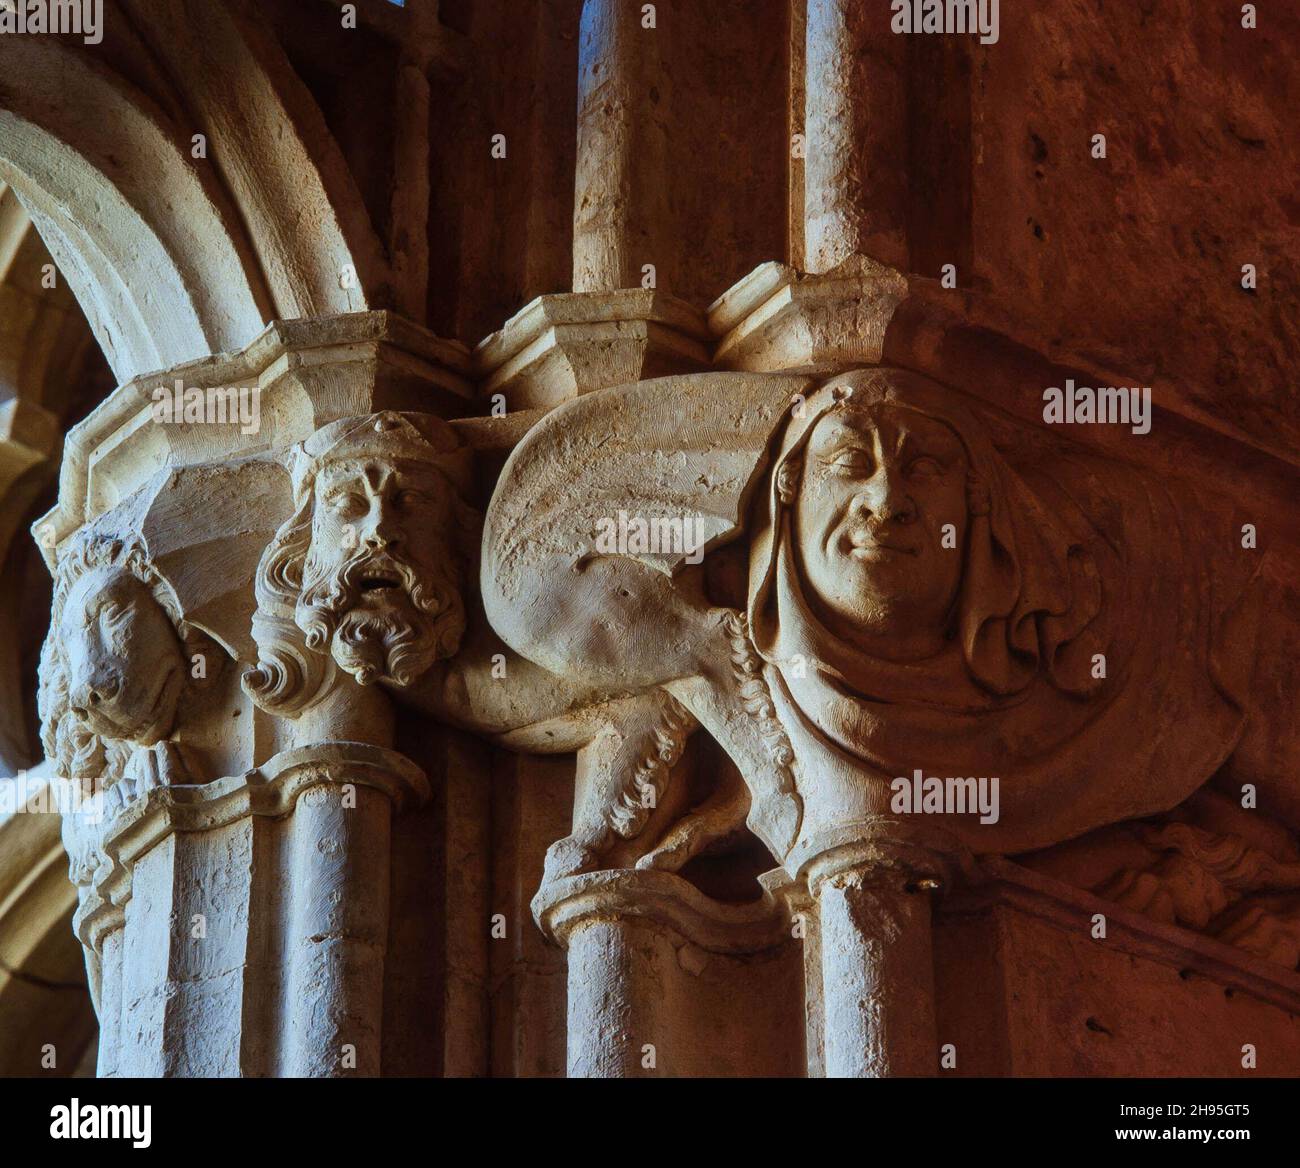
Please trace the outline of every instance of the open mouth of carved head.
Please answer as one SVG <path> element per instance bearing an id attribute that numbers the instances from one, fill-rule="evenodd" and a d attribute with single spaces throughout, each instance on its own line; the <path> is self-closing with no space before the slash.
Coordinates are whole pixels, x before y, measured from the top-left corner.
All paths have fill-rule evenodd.
<path id="1" fill-rule="evenodd" d="M 414 580 L 414 572 L 409 565 L 386 554 L 354 562 L 344 573 L 343 585 L 355 592 L 359 599 L 392 602 L 400 594 L 410 594 Z"/>
<path id="2" fill-rule="evenodd" d="M 431 564 L 423 574 L 414 564 L 387 550 L 363 552 L 331 572 L 326 569 L 307 582 L 297 617 L 311 649 L 330 652 L 341 667 L 364 685 L 385 679 L 406 686 L 426 670 L 433 661 L 455 652 L 463 626 L 463 613 L 450 579 L 443 579 Z"/>
<path id="3" fill-rule="evenodd" d="M 405 586 L 402 574 L 395 569 L 382 566 L 372 566 L 364 569 L 359 575 L 357 582 L 358 590 L 365 595 L 382 594 L 397 590 L 404 590 Z"/>

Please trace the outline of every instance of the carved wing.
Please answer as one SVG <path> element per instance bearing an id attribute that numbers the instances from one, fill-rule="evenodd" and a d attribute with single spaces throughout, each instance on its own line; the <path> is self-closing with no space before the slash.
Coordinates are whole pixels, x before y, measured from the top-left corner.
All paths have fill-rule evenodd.
<path id="1" fill-rule="evenodd" d="M 504 640 L 523 655 L 552 670 L 620 684 L 655 684 L 691 671 L 691 614 L 705 611 L 705 602 L 674 586 L 687 555 L 682 547 L 611 552 L 598 550 L 598 535 L 623 518 L 629 521 L 691 521 L 690 532 L 707 551 L 739 533 L 751 486 L 765 463 L 767 443 L 796 395 L 809 390 L 811 377 L 740 373 L 699 373 L 661 378 L 606 389 L 563 404 L 539 423 L 517 447 L 506 464 L 485 520 L 481 584 L 488 618 Z"/>

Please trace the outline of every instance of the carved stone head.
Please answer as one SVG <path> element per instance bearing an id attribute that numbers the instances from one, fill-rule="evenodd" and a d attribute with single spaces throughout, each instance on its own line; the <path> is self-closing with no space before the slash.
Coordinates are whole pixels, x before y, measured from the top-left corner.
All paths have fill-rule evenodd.
<path id="1" fill-rule="evenodd" d="M 996 451 L 982 424 L 950 393 L 924 378 L 898 370 L 863 370 L 832 378 L 801 403 L 778 440 L 765 525 L 756 543 L 751 572 L 751 612 L 758 648 L 774 662 L 795 656 L 828 667 L 834 674 L 864 678 L 895 663 L 922 662 L 955 650 L 967 676 L 985 692 L 1007 696 L 1021 691 L 1045 666 L 1057 687 L 1078 693 L 1095 689 L 1079 634 L 1096 616 L 1099 600 L 1092 565 L 1071 532 L 1050 515 Z"/>
<path id="2" fill-rule="evenodd" d="M 177 629 L 182 625 L 169 589 L 149 564 L 140 543 L 87 533 L 77 537 L 60 559 L 56 574 L 51 626 L 42 654 L 40 699 L 43 739 L 48 757 L 56 759 L 67 777 L 92 777 L 105 768 L 105 743 L 151 746 L 166 737 L 175 726 L 178 704 L 187 680 L 186 656 Z"/>
<path id="3" fill-rule="evenodd" d="M 810 429 L 802 458 L 785 463 L 783 488 L 792 498 L 795 538 L 812 599 L 826 623 L 840 635 L 875 650 L 882 657 L 919 655 L 937 644 L 947 628 L 962 579 L 963 561 L 958 542 L 966 531 L 968 460 L 961 440 L 947 423 L 893 402 L 872 401 L 857 405 L 846 395 L 841 406 L 822 413 Z"/>
<path id="4" fill-rule="evenodd" d="M 465 627 L 463 592 L 468 537 L 476 524 L 462 497 L 468 486 L 468 455 L 446 423 L 430 415 L 383 412 L 327 425 L 294 450 L 290 463 L 296 509 L 262 558 L 257 577 L 258 612 L 253 623 L 261 660 L 245 679 L 245 688 L 263 707 L 285 714 L 302 709 L 318 695 L 331 661 L 362 684 L 411 685 L 437 661 L 456 653 Z"/>

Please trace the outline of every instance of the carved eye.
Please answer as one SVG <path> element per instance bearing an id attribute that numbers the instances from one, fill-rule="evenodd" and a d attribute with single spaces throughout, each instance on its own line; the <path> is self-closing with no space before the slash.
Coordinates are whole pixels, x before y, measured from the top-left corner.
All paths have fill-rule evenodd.
<path id="1" fill-rule="evenodd" d="M 331 497 L 329 501 L 330 508 L 338 514 L 344 516 L 361 514 L 366 510 L 364 500 L 358 495 L 351 492 L 342 492 Z"/>
<path id="2" fill-rule="evenodd" d="M 874 460 L 871 454 L 863 448 L 857 447 L 848 447 L 837 451 L 827 462 L 828 466 L 842 473 L 856 475 L 870 475 L 874 468 Z"/>
<path id="3" fill-rule="evenodd" d="M 424 502 L 428 497 L 424 492 L 412 489 L 405 489 L 398 492 L 394 500 L 399 510 L 407 510 Z"/>
<path id="4" fill-rule="evenodd" d="M 908 465 L 907 472 L 909 477 L 920 478 L 933 477 L 943 474 L 944 467 L 938 460 L 930 456 L 921 456 L 914 460 Z"/>
<path id="5" fill-rule="evenodd" d="M 98 614 L 99 620 L 110 627 L 115 627 L 123 621 L 128 611 L 126 606 L 115 601 L 106 601 L 100 608 Z"/>

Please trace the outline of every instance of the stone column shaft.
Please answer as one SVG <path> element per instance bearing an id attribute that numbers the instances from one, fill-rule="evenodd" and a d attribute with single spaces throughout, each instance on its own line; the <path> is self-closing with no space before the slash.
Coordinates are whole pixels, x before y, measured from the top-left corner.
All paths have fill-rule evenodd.
<path id="1" fill-rule="evenodd" d="M 642 286 L 644 264 L 654 264 L 659 274 L 670 258 L 668 150 L 668 112 L 671 78 L 660 66 L 659 42 L 667 30 L 642 27 L 641 5 L 630 0 L 585 0 L 580 35 L 578 136 L 574 214 L 574 292 L 599 292 Z"/>
<path id="2" fill-rule="evenodd" d="M 891 32 L 888 6 L 859 0 L 807 0 L 805 100 L 805 261 L 808 272 L 824 274 L 855 253 L 901 268 L 907 268 L 907 200 L 906 37 Z"/>
<path id="3" fill-rule="evenodd" d="M 324 744 L 287 751 L 251 773 L 192 787 L 154 788 L 104 825 L 101 864 L 74 920 L 80 937 L 102 967 L 100 1076 L 320 1076 L 379 1075 L 384 976 L 388 940 L 392 815 L 406 803 L 428 798 L 427 780 L 415 766 L 396 753 L 355 743 Z"/>
<path id="4" fill-rule="evenodd" d="M 543 932 L 568 950 L 567 1072 L 569 1077 L 651 1077 L 689 1074 L 710 1062 L 690 1017 L 690 988 L 683 988 L 684 971 L 707 953 L 740 955 L 766 952 L 787 941 L 784 916 L 770 894 L 756 902 L 737 906 L 713 901 L 680 877 L 656 870 L 624 869 L 588 873 L 545 881 L 532 902 L 534 915 Z"/>
<path id="5" fill-rule="evenodd" d="M 657 1014 L 669 1004 L 662 1002 L 662 978 L 653 967 L 655 938 L 645 926 L 625 920 L 587 922 L 568 937 L 568 1034 L 567 1073 L 570 1078 L 620 1078 L 654 1074 L 642 1069 L 643 1045 L 659 1043 Z"/>
<path id="6" fill-rule="evenodd" d="M 893 872 L 884 879 L 867 869 L 853 869 L 825 879 L 818 890 L 826 1077 L 930 1076 L 935 1071 L 937 1056 L 934 1010 L 934 983 L 929 894 L 923 890 L 909 890 Z"/>
<path id="7" fill-rule="evenodd" d="M 391 808 L 386 794 L 357 785 L 354 808 L 344 807 L 338 788 L 319 787 L 303 792 L 293 816 L 290 841 L 292 902 L 285 939 L 285 1051 L 280 1074 L 291 1077 L 321 1077 L 339 1074 L 345 1047 L 355 1053 L 355 1074 L 376 1077 L 380 1072 L 384 961 L 389 911 L 391 836 Z"/>

